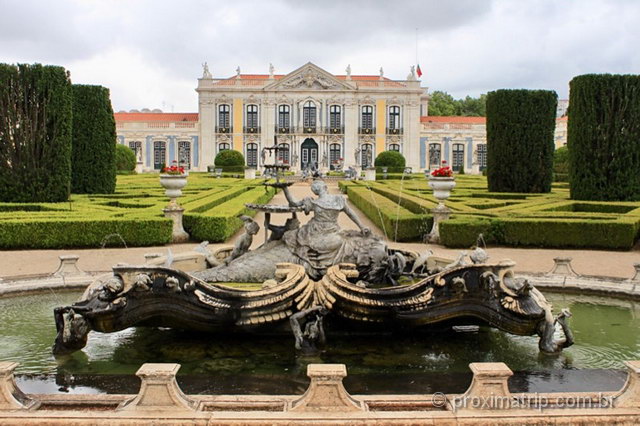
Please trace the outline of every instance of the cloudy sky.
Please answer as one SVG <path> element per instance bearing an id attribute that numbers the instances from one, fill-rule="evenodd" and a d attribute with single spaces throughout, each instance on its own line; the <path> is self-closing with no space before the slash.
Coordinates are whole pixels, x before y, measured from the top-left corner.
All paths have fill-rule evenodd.
<path id="1" fill-rule="evenodd" d="M 158 108 L 168 111 L 197 111 L 196 80 L 202 73 L 202 63 L 207 61 L 215 77 L 230 77 L 239 65 L 243 73 L 267 73 L 269 63 L 273 63 L 277 73 L 286 73 L 310 61 L 332 73 L 343 74 L 347 64 L 351 64 L 353 74 L 377 74 L 381 66 L 389 78 L 404 79 L 416 60 L 416 38 L 418 60 L 423 71 L 422 84 L 432 90 L 444 90 L 456 97 L 475 96 L 498 88 L 540 88 L 556 90 L 561 98 L 568 97 L 568 82 L 573 76 L 586 73 L 640 73 L 640 1 L 634 0 L 327 0 L 198 1 L 138 0 L 58 0 L 54 1 L 0 0 L 0 62 L 58 64 L 70 69 L 73 83 L 99 84 L 110 88 L 114 110 Z"/>

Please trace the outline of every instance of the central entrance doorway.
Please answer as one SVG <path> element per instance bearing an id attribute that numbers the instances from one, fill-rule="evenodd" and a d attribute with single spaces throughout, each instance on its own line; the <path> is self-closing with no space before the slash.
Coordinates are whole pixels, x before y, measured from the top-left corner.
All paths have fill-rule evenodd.
<path id="1" fill-rule="evenodd" d="M 318 144 L 312 138 L 308 138 L 304 140 L 301 146 L 301 169 L 317 169 L 318 165 Z"/>

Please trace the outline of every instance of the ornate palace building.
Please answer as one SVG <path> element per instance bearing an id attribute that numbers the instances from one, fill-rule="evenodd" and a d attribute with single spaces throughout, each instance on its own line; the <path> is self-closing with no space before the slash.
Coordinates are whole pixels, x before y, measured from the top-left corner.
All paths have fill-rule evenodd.
<path id="1" fill-rule="evenodd" d="M 480 173 L 486 166 L 486 134 L 484 117 L 428 117 L 428 90 L 421 86 L 413 68 L 405 80 L 392 80 L 385 77 L 381 68 L 378 75 L 352 75 L 348 66 L 344 75 L 333 75 L 310 62 L 286 75 L 274 74 L 272 66 L 268 75 L 241 74 L 239 67 L 235 76 L 222 79 L 214 78 L 206 65 L 196 88 L 199 99 L 199 113 L 163 113 L 157 109 L 115 113 L 119 142 L 130 147 L 137 153 L 139 171 L 159 170 L 164 165 L 178 160 L 191 170 L 206 171 L 221 150 L 233 149 L 244 153 L 247 166 L 260 168 L 262 164 L 261 148 L 277 144 L 289 149 L 280 151 L 280 161 L 291 166 L 293 171 L 309 167 L 324 170 L 353 166 L 369 167 L 379 153 L 386 150 L 400 151 L 405 157 L 408 165 L 415 171 L 431 168 L 446 159 L 456 171 L 463 169 L 468 173 Z M 556 133 L 566 137 L 566 118 L 564 135 L 560 126 Z M 557 146 L 564 143 L 558 135 Z"/>

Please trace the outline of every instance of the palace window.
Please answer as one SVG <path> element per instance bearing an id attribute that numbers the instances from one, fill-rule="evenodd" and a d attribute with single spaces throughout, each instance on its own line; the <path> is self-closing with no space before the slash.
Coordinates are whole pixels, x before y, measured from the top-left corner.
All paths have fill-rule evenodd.
<path id="1" fill-rule="evenodd" d="M 439 166 L 441 162 L 441 145 L 438 143 L 433 143 L 429 144 L 429 165 L 435 165 Z"/>
<path id="2" fill-rule="evenodd" d="M 132 141 L 130 142 L 129 143 L 129 147 L 135 154 L 137 163 L 142 161 L 142 143 L 139 141 Z"/>
<path id="3" fill-rule="evenodd" d="M 366 106 L 362 106 L 361 113 L 361 128 L 364 129 L 369 129 L 369 130 L 373 129 L 373 107 L 369 105 L 364 105 Z"/>
<path id="4" fill-rule="evenodd" d="M 457 143 L 453 145 L 452 171 L 460 171 L 464 166 L 464 144 Z"/>
<path id="5" fill-rule="evenodd" d="M 391 130 L 396 130 L 400 129 L 400 107 L 398 106 L 390 106 L 389 109 L 388 124 L 388 128 Z"/>
<path id="6" fill-rule="evenodd" d="M 249 128 L 254 128 L 254 129 L 258 127 L 258 106 L 253 104 L 249 105 L 247 105 L 246 110 L 246 127 Z"/>
<path id="7" fill-rule="evenodd" d="M 290 147 L 288 143 L 281 143 L 278 145 L 280 149 L 278 151 L 278 163 L 287 165 L 290 164 Z"/>
<path id="8" fill-rule="evenodd" d="M 258 163 L 258 145 L 255 143 L 251 143 L 247 144 L 246 152 L 246 156 L 247 166 L 252 167 L 257 167 Z"/>
<path id="9" fill-rule="evenodd" d="M 153 143 L 154 163 L 154 169 L 159 170 L 166 166 L 166 143 L 163 141 L 156 141 Z"/>
<path id="10" fill-rule="evenodd" d="M 395 151 L 400 152 L 400 145 L 398 144 L 389 144 L 388 149 L 390 151 Z"/>
<path id="11" fill-rule="evenodd" d="M 218 108 L 218 127 L 224 129 L 229 129 L 230 127 L 230 106 L 226 104 L 221 104 Z"/>
<path id="12" fill-rule="evenodd" d="M 179 165 L 183 167 L 187 170 L 191 168 L 191 161 L 190 163 L 191 155 L 191 143 L 188 141 L 178 141 L 178 159 Z"/>
<path id="13" fill-rule="evenodd" d="M 480 171 L 484 171 L 486 169 L 487 165 L 487 145 L 485 144 L 478 144 L 477 147 L 477 160 L 479 167 Z"/>
<path id="14" fill-rule="evenodd" d="M 330 108 L 329 119 L 329 123 L 330 129 L 339 129 L 341 126 L 341 107 L 338 105 L 331 105 Z"/>
<path id="15" fill-rule="evenodd" d="M 315 128 L 316 124 L 316 108 L 315 104 L 311 101 L 307 101 L 303 107 L 303 128 Z"/>
<path id="16" fill-rule="evenodd" d="M 223 152 L 221 151 L 229 150 L 230 148 L 230 144 L 228 143 L 219 143 L 218 146 L 218 152 Z"/>
<path id="17" fill-rule="evenodd" d="M 289 129 L 290 125 L 290 106 L 288 105 L 279 105 L 278 110 L 278 127 L 281 128 L 285 129 Z"/>
<path id="18" fill-rule="evenodd" d="M 341 146 L 340 144 L 330 144 L 329 149 L 329 153 L 330 167 L 333 171 L 334 168 L 342 163 Z"/>

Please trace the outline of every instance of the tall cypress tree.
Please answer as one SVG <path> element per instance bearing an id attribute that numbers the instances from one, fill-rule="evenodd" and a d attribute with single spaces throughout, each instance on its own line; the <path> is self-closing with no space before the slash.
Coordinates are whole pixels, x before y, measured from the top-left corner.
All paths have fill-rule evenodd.
<path id="1" fill-rule="evenodd" d="M 68 75 L 64 67 L 22 64 L 18 65 L 0 64 L 0 201 L 11 202 L 55 202 L 66 201 L 69 195 L 71 171 L 72 90 Z"/>
<path id="2" fill-rule="evenodd" d="M 116 178 L 115 159 L 116 137 L 115 122 L 108 89 L 102 86 L 82 85 L 73 85 L 73 114 L 72 193 L 113 193 L 115 189 Z"/>
<path id="3" fill-rule="evenodd" d="M 499 90 L 488 93 L 486 102 L 487 118 L 487 174 L 489 191 L 500 192 L 542 193 L 550 192 L 553 174 L 553 163 L 555 120 L 557 104 L 556 92 L 543 90 Z"/>
<path id="4" fill-rule="evenodd" d="M 571 199 L 613 201 L 640 200 L 640 75 L 599 75 L 591 74 L 574 77 L 570 83 L 570 94 L 568 128 L 569 169 Z"/>

